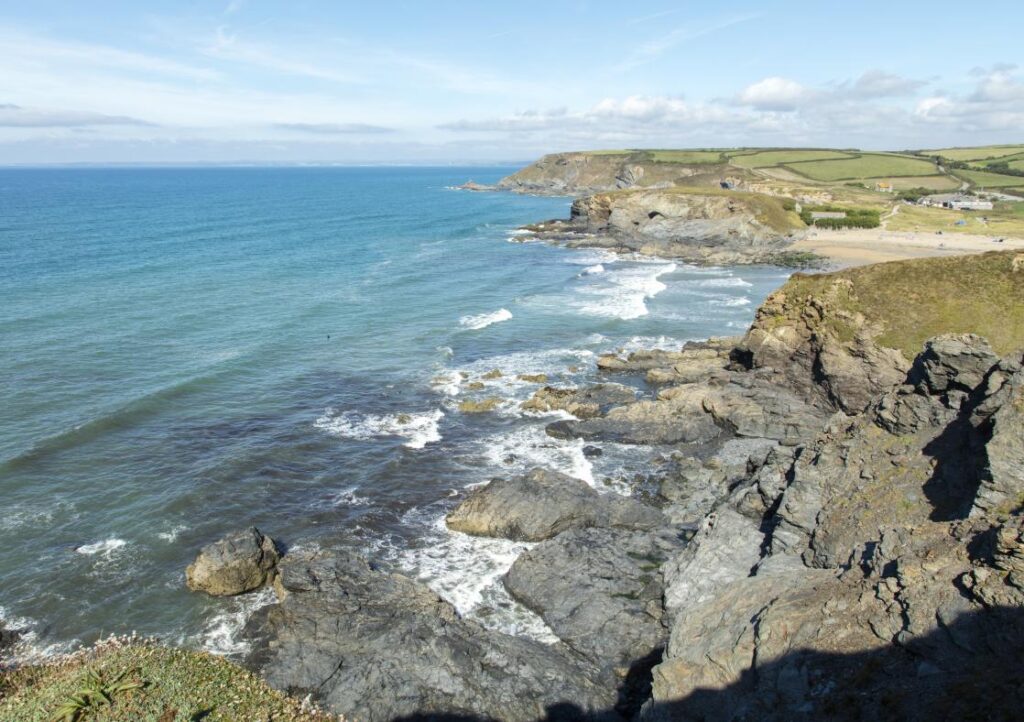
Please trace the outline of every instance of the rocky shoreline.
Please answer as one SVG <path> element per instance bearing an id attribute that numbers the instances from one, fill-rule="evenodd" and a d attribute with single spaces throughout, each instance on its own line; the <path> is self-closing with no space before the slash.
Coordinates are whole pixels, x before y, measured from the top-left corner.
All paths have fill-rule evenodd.
<path id="1" fill-rule="evenodd" d="M 560 641 L 549 645 L 483 628 L 420 583 L 346 553 L 296 552 L 277 558 L 273 541 L 252 529 L 205 549 L 194 568 L 222 568 L 238 590 L 272 582 L 279 601 L 255 614 L 244 632 L 253 649 L 244 663 L 277 687 L 353 719 L 382 720 L 435 718 L 664 720 L 937 719 L 983 711 L 986 719 L 1012 719 L 1023 701 L 1017 665 L 1024 641 L 1024 338 L 1000 339 L 1000 354 L 980 336 L 954 331 L 930 337 L 912 359 L 888 335 L 863 278 L 841 274 L 820 277 L 811 295 L 797 276 L 767 300 L 744 337 L 688 344 L 677 351 L 641 351 L 597 360 L 605 382 L 588 388 L 542 387 L 524 407 L 573 415 L 546 426 L 552 437 L 662 446 L 672 450 L 652 473 L 654 490 L 637 488 L 631 497 L 599 492 L 584 482 L 542 468 L 471 491 L 446 518 L 451 530 L 536 543 L 513 563 L 503 582 L 512 597 L 539 615 Z M 992 280 L 1016 282 L 1017 297 L 993 300 L 993 313 L 1018 313 L 1024 266 L 1013 252 L 957 260 L 965 267 L 983 263 Z M 947 269 L 930 260 L 892 268 L 941 284 Z M 613 379 L 641 374 L 653 392 L 645 398 Z"/>

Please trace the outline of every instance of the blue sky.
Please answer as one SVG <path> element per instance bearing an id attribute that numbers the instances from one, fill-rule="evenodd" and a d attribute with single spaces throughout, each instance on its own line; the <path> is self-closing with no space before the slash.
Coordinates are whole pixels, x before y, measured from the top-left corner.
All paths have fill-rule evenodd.
<path id="1" fill-rule="evenodd" d="M 0 163 L 107 162 L 481 162 L 528 159 L 549 151 L 591 148 L 762 145 L 909 148 L 1024 141 L 1024 5 L 1018 2 L 645 2 L 338 2 L 243 0 L 156 2 L 36 2 L 0 6 Z"/>

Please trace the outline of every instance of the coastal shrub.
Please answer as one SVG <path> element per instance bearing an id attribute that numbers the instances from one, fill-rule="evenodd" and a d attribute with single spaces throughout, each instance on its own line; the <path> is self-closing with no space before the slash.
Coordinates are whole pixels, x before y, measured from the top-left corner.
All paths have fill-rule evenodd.
<path id="1" fill-rule="evenodd" d="M 336 722 L 339 718 L 305 706 L 299 701 L 269 687 L 263 680 L 226 659 L 203 652 L 174 648 L 132 637 L 113 637 L 69 655 L 56 657 L 44 663 L 0 670 L 0 720 L 17 720 L 21 722 L 88 721 L 125 722 L 202 719 L 211 722 L 272 719 L 278 722 Z"/>
<path id="2" fill-rule="evenodd" d="M 788 198 L 782 198 L 781 202 L 783 209 L 788 212 L 791 211 L 795 211 L 797 203 L 794 199 Z"/>
<path id="3" fill-rule="evenodd" d="M 875 209 L 851 208 L 829 205 L 803 207 L 800 216 L 804 223 L 810 226 L 833 229 L 850 228 L 875 228 L 880 226 L 880 212 Z M 812 214 L 816 212 L 841 212 L 847 215 L 843 218 L 825 218 L 813 219 Z"/>

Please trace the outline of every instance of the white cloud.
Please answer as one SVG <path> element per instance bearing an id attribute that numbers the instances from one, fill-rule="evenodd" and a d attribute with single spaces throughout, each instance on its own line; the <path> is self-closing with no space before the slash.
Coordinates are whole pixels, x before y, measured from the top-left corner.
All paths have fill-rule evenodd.
<path id="1" fill-rule="evenodd" d="M 868 70 L 856 80 L 849 89 L 851 95 L 861 98 L 872 98 L 901 97 L 911 95 L 926 85 L 924 81 L 910 79 L 880 70 Z"/>
<path id="2" fill-rule="evenodd" d="M 322 135 L 357 134 L 375 134 L 396 132 L 393 128 L 376 125 L 360 123 L 276 123 L 273 127 L 283 130 Z"/>
<path id="3" fill-rule="evenodd" d="M 125 116 L 116 116 L 84 111 L 58 110 L 33 108 L 25 108 L 12 104 L 0 104 L 0 127 L 11 128 L 79 128 L 99 126 L 150 126 L 154 124 L 139 119 Z"/>
<path id="4" fill-rule="evenodd" d="M 782 77 L 772 76 L 764 79 L 746 87 L 738 94 L 736 99 L 739 104 L 752 107 L 759 110 L 782 111 L 791 111 L 814 98 L 816 93 L 795 81 Z"/>

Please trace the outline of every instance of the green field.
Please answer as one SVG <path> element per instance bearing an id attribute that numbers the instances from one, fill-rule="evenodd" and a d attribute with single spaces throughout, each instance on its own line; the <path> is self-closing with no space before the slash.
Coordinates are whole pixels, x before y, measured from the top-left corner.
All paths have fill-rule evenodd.
<path id="1" fill-rule="evenodd" d="M 1004 146 L 986 146 L 970 148 L 952 148 L 921 151 L 925 155 L 933 156 L 937 155 L 955 161 L 972 161 L 1016 155 L 1024 151 L 1024 146 L 1018 145 L 1008 145 Z"/>
<path id="2" fill-rule="evenodd" d="M 1017 176 L 1001 175 L 1001 174 L 972 170 L 956 170 L 955 174 L 968 180 L 976 187 L 989 188 L 1012 187 L 1024 185 L 1024 178 Z"/>
<path id="3" fill-rule="evenodd" d="M 794 149 L 790 150 L 772 150 L 750 153 L 731 155 L 729 159 L 733 165 L 746 168 L 757 168 L 775 166 L 783 163 L 833 159 L 842 159 L 855 157 L 846 153 L 830 150 L 811 150 Z"/>
<path id="4" fill-rule="evenodd" d="M 957 179 L 942 175 L 935 175 L 933 176 L 924 176 L 896 177 L 887 179 L 893 186 L 896 191 L 924 188 L 938 192 L 954 190 L 959 187 L 960 183 Z"/>
<path id="5" fill-rule="evenodd" d="M 846 160 L 827 160 L 785 164 L 786 168 L 817 181 L 830 181 L 915 176 L 933 176 L 936 172 L 935 165 L 931 161 L 903 156 L 883 154 L 866 154 Z"/>
<path id="6" fill-rule="evenodd" d="M 707 150 L 652 150 L 647 153 L 651 160 L 655 162 L 668 163 L 693 164 L 701 164 L 718 163 L 721 159 L 721 153 L 717 151 Z"/>

